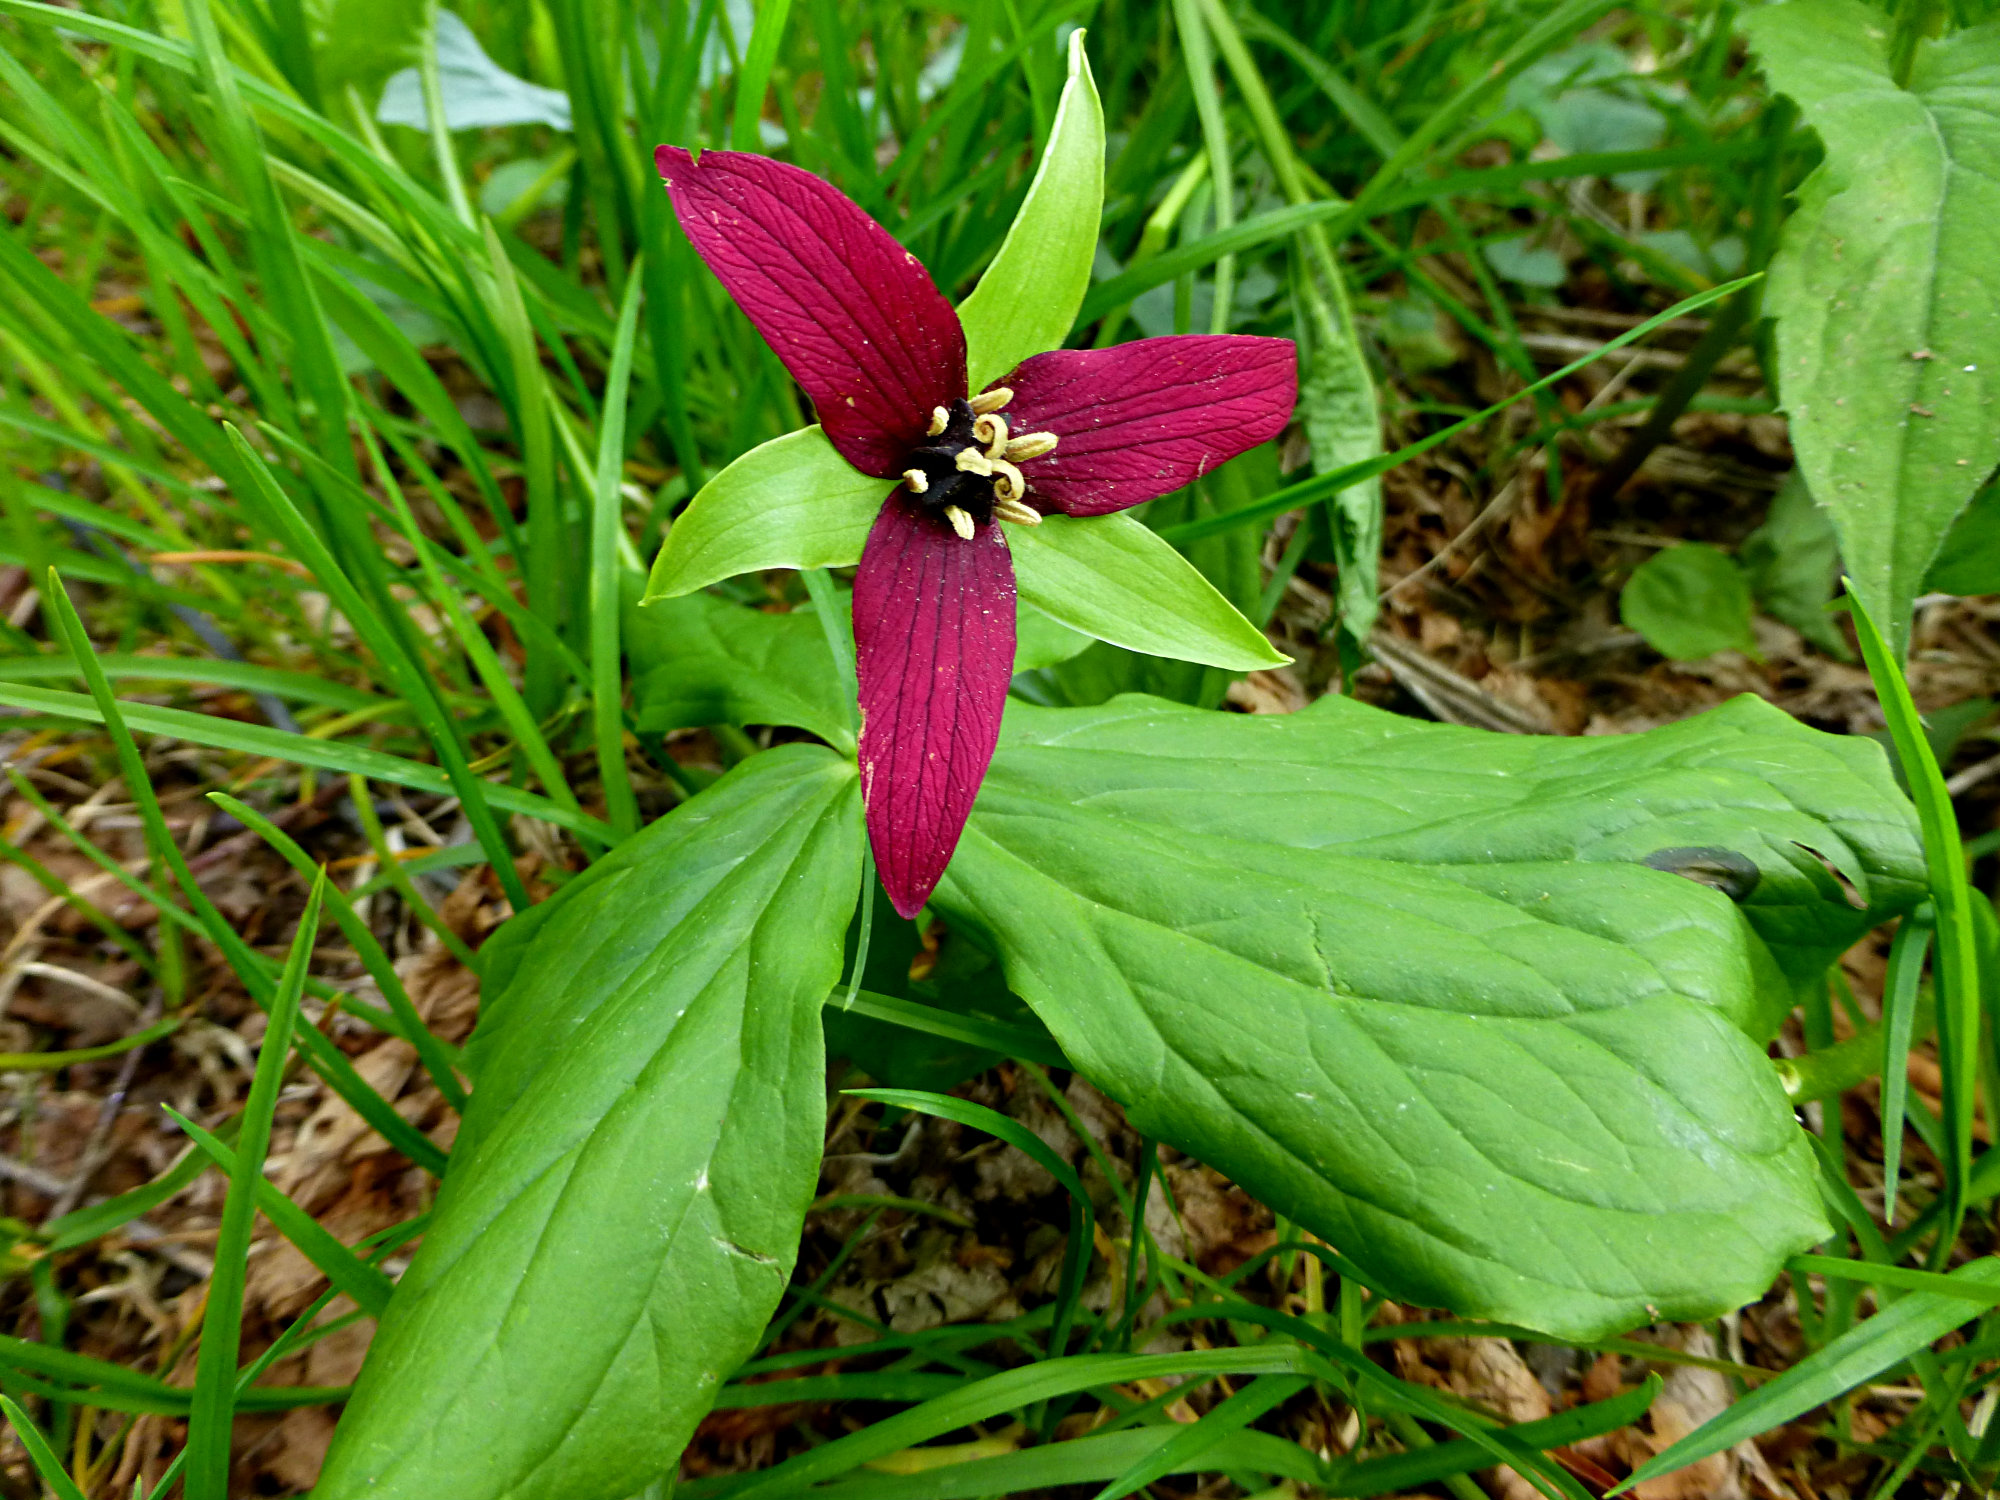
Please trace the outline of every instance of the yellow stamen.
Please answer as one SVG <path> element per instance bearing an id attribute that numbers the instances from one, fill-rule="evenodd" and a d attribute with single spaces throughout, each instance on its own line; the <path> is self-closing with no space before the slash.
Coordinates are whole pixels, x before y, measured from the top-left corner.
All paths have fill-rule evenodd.
<path id="1" fill-rule="evenodd" d="M 1014 394 L 1013 389 L 1006 387 L 997 387 L 969 398 L 969 404 L 975 415 L 982 415 L 1002 409 L 1010 402 Z"/>
<path id="2" fill-rule="evenodd" d="M 987 414 L 977 418 L 973 425 L 974 440 L 984 445 L 987 457 L 994 459 L 1003 458 L 1009 440 L 1006 419 L 996 414 Z"/>
<path id="3" fill-rule="evenodd" d="M 994 471 L 993 462 L 979 452 L 968 448 L 957 453 L 954 458 L 955 467 L 960 471 L 982 476 L 990 476 Z"/>
<path id="4" fill-rule="evenodd" d="M 964 540 L 972 540 L 975 533 L 975 524 L 967 512 L 956 506 L 946 506 L 943 513 L 959 537 Z"/>
<path id="5" fill-rule="evenodd" d="M 905 483 L 912 492 L 918 494 L 925 493 L 929 487 L 927 478 L 921 470 L 913 468 L 904 471 L 902 476 Z"/>
<path id="6" fill-rule="evenodd" d="M 995 495 L 1001 500 L 1019 500 L 1025 495 L 1026 487 L 1024 478 L 1018 468 L 1004 460 L 993 460 L 992 465 Z"/>
<path id="7" fill-rule="evenodd" d="M 1032 432 L 1011 437 L 1008 441 L 1003 456 L 1013 462 L 1021 462 L 1037 458 L 1055 450 L 1060 442 L 1057 434 L 1046 432 Z"/>
<path id="8" fill-rule="evenodd" d="M 949 421 L 949 414 L 943 406 L 938 406 L 933 409 L 931 420 L 927 430 L 927 436 L 940 436 L 945 430 Z"/>
<path id="9" fill-rule="evenodd" d="M 1021 525 L 1038 526 L 1043 518 L 1040 513 L 1016 499 L 1002 497 L 996 500 L 993 511 L 995 519 Z"/>

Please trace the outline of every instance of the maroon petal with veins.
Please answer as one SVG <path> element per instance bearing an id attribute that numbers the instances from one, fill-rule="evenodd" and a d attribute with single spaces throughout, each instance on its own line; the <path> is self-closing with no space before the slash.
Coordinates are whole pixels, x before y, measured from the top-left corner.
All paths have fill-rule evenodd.
<path id="1" fill-rule="evenodd" d="M 832 184 L 799 168 L 746 152 L 704 151 L 697 164 L 684 148 L 660 146 L 655 161 L 689 240 L 811 399 L 828 438 L 863 473 L 888 478 L 899 473 L 904 455 L 924 434 L 934 409 L 966 395 L 966 348 L 958 317 L 918 260 Z"/>
<path id="2" fill-rule="evenodd" d="M 899 489 L 885 503 L 867 541 L 854 582 L 853 619 L 862 725 L 858 759 L 867 823 L 880 879 L 897 912 L 909 919 L 922 908 L 950 861 L 995 748 L 1014 662 L 1016 591 L 1010 555 L 999 524 L 984 524 L 966 541 Z"/>
<path id="3" fill-rule="evenodd" d="M 1060 438 L 1054 452 L 1019 464 L 1029 487 L 1029 504 L 1075 516 L 1102 515 L 1173 492 L 1283 430 L 1298 393 L 1294 343 L 1280 338 L 1191 335 L 1148 339 L 1100 350 L 1046 352 L 1028 359 L 999 382 L 1015 393 L 1003 413 L 1013 434 L 1048 431 Z"/>

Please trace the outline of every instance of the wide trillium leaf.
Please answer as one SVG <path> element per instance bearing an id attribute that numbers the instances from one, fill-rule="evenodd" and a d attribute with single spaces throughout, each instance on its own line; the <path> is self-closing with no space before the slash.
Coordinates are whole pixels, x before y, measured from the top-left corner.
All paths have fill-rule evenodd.
<path id="1" fill-rule="evenodd" d="M 1747 11 L 1739 20 L 1773 88 L 1792 97 L 1825 146 L 1825 158 L 1803 185 L 1772 262 L 1765 307 L 1775 318 L 1781 391 L 1801 469 L 1815 499 L 1832 513 L 1855 589 L 1901 646 L 1913 600 L 1954 519 L 2000 460 L 2000 262 L 1992 251 L 2000 230 L 2000 25 L 1986 24 L 1918 42 L 1907 88 L 1897 87 L 1889 61 L 1889 29 L 1876 9 L 1857 0 L 1793 0 Z"/>
<path id="2" fill-rule="evenodd" d="M 625 610 L 622 638 L 632 677 L 637 729 L 643 735 L 718 724 L 795 726 L 810 731 L 845 753 L 853 753 L 854 736 L 840 676 L 833 667 L 821 622 L 810 606 L 784 614 L 770 614 L 700 592 Z"/>
<path id="3" fill-rule="evenodd" d="M 1802 962 L 1921 899 L 1922 866 L 1913 822 L 1877 747 L 1820 735 L 1751 700 L 1648 735 L 1582 741 L 1499 736 L 1398 720 L 1340 698 L 1287 718 L 1211 715 L 1130 697 L 1091 711 L 1017 708 L 937 904 L 990 936 L 1019 991 L 1085 1073 L 1123 1103 L 1137 1126 L 1201 1157 L 1364 1264 L 1398 1297 L 1584 1339 L 1658 1318 L 1697 1319 L 1762 1294 L 1784 1258 L 1825 1235 L 1810 1156 L 1762 1045 L 1792 998 L 1766 932 Z M 1759 876 L 1744 902 L 1662 868 L 1703 844 L 1710 862 Z M 1873 908 L 1857 913 L 1800 842 L 1863 875 Z"/>
<path id="4" fill-rule="evenodd" d="M 753 1351 L 789 1277 L 804 1212 L 816 1185 L 823 1127 L 824 1068 L 820 1006 L 837 977 L 860 871 L 861 819 L 852 767 L 820 746 L 787 746 L 759 756 L 617 849 L 551 900 L 509 923 L 486 950 L 482 1017 L 467 1056 L 478 1080 L 429 1229 L 381 1324 L 314 1494 L 325 1500 L 387 1495 L 475 1500 L 625 1500 L 666 1475 L 727 1374 Z"/>
<path id="5" fill-rule="evenodd" d="M 1009 536 L 1020 597 L 1055 621 L 1077 632 L 1143 653 L 1243 671 L 1282 665 L 1289 661 L 1179 552 L 1136 519 L 1119 514 L 1076 521 L 1056 514 L 1035 528 L 1014 528 Z"/>
<path id="6" fill-rule="evenodd" d="M 1084 31 L 1071 33 L 1068 78 L 1036 176 L 998 254 L 958 312 L 966 338 L 969 390 L 980 391 L 1030 356 L 1060 347 L 1069 332 L 1091 279 L 1103 199 L 1105 136 L 1101 105 L 1084 50 Z"/>
<path id="7" fill-rule="evenodd" d="M 1051 431 L 1061 438 L 1056 451 L 1021 464 L 1033 502 L 1076 517 L 1115 512 L 1183 488 L 1238 455 L 1277 435 L 1291 415 L 1297 396 L 1296 350 L 1290 340 L 1235 335 L 1151 338 L 1100 350 L 1056 350 L 1033 357 L 1011 372 L 1004 383 L 1015 393 L 1006 413 L 1015 431 Z"/>
<path id="8" fill-rule="evenodd" d="M 883 508 L 854 577 L 853 620 L 861 722 L 859 765 L 871 841 L 883 886 L 899 914 L 911 918 L 921 909 L 950 858 L 996 742 L 1014 662 L 1016 590 L 1006 542 L 998 526 L 983 527 L 970 539 L 960 539 L 944 522 L 899 490 Z"/>
<path id="9" fill-rule="evenodd" d="M 706 151 L 697 162 L 682 147 L 660 146 L 654 157 L 687 237 L 812 401 L 830 441 L 859 471 L 884 478 L 899 474 L 907 451 L 923 436 L 933 408 L 965 396 L 966 346 L 958 317 L 915 256 L 829 182 L 803 169 L 750 153 Z"/>
<path id="10" fill-rule="evenodd" d="M 744 454 L 711 479 L 672 524 L 650 574 L 647 599 L 678 596 L 743 573 L 778 568 L 845 567 L 858 561 L 887 489 L 883 480 L 860 473 L 835 450 L 820 428 L 814 426 L 774 439 Z"/>

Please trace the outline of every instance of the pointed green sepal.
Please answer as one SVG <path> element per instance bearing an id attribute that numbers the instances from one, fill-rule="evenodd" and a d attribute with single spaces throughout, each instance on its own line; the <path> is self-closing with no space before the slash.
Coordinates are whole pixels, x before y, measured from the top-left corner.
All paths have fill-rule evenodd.
<path id="1" fill-rule="evenodd" d="M 856 562 L 891 483 L 859 473 L 834 449 L 817 425 L 769 441 L 740 457 L 710 480 L 673 524 L 651 571 L 645 600 L 680 596 L 735 575 L 766 569 L 847 566 Z"/>
<path id="2" fill-rule="evenodd" d="M 1083 48 L 1084 34 L 1080 29 L 1070 39 L 1069 76 L 1036 177 L 997 256 L 959 311 L 967 342 L 969 386 L 976 393 L 1032 355 L 1062 346 L 1090 283 L 1104 192 L 1105 136 L 1102 108 Z"/>

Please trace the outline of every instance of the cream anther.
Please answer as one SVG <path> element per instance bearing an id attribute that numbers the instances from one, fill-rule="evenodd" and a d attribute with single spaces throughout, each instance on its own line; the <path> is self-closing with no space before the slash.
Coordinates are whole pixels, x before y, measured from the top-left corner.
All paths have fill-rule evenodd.
<path id="1" fill-rule="evenodd" d="M 1003 497 L 995 500 L 993 511 L 995 519 L 1021 525 L 1038 526 L 1043 521 L 1041 514 L 1017 499 Z"/>
<path id="2" fill-rule="evenodd" d="M 1000 500 L 1020 500 L 1026 493 L 1025 480 L 1019 469 L 1005 460 L 993 460 L 992 465 L 995 495 Z"/>
<path id="3" fill-rule="evenodd" d="M 904 471 L 902 477 L 908 488 L 914 493 L 921 494 L 926 492 L 929 486 L 928 480 L 924 473 L 919 469 L 912 468 Z"/>
<path id="4" fill-rule="evenodd" d="M 949 422 L 949 415 L 945 407 L 937 406 L 933 411 L 927 431 L 927 435 L 934 437 L 943 434 Z"/>
<path id="5" fill-rule="evenodd" d="M 1042 456 L 1056 449 L 1060 440 L 1056 434 L 1047 432 L 1032 432 L 1010 437 L 1002 456 L 1011 461 L 1022 462 Z"/>
<path id="6" fill-rule="evenodd" d="M 973 449 L 968 448 L 957 453 L 954 458 L 955 467 L 960 471 L 982 476 L 991 475 L 994 471 L 993 463 L 983 454 Z"/>
<path id="7" fill-rule="evenodd" d="M 1005 418 L 996 414 L 989 414 L 978 417 L 972 427 L 974 440 L 984 445 L 987 457 L 997 460 L 1004 457 L 1009 439 L 1009 431 Z"/>
<path id="8" fill-rule="evenodd" d="M 969 401 L 969 406 L 975 415 L 982 415 L 1002 409 L 1011 401 L 1014 393 L 1011 388 L 997 387 L 993 389 L 971 397 Z"/>
<path id="9" fill-rule="evenodd" d="M 964 510 L 956 506 L 945 506 L 943 512 L 958 536 L 964 540 L 972 540 L 975 533 L 975 524 L 971 516 Z"/>

